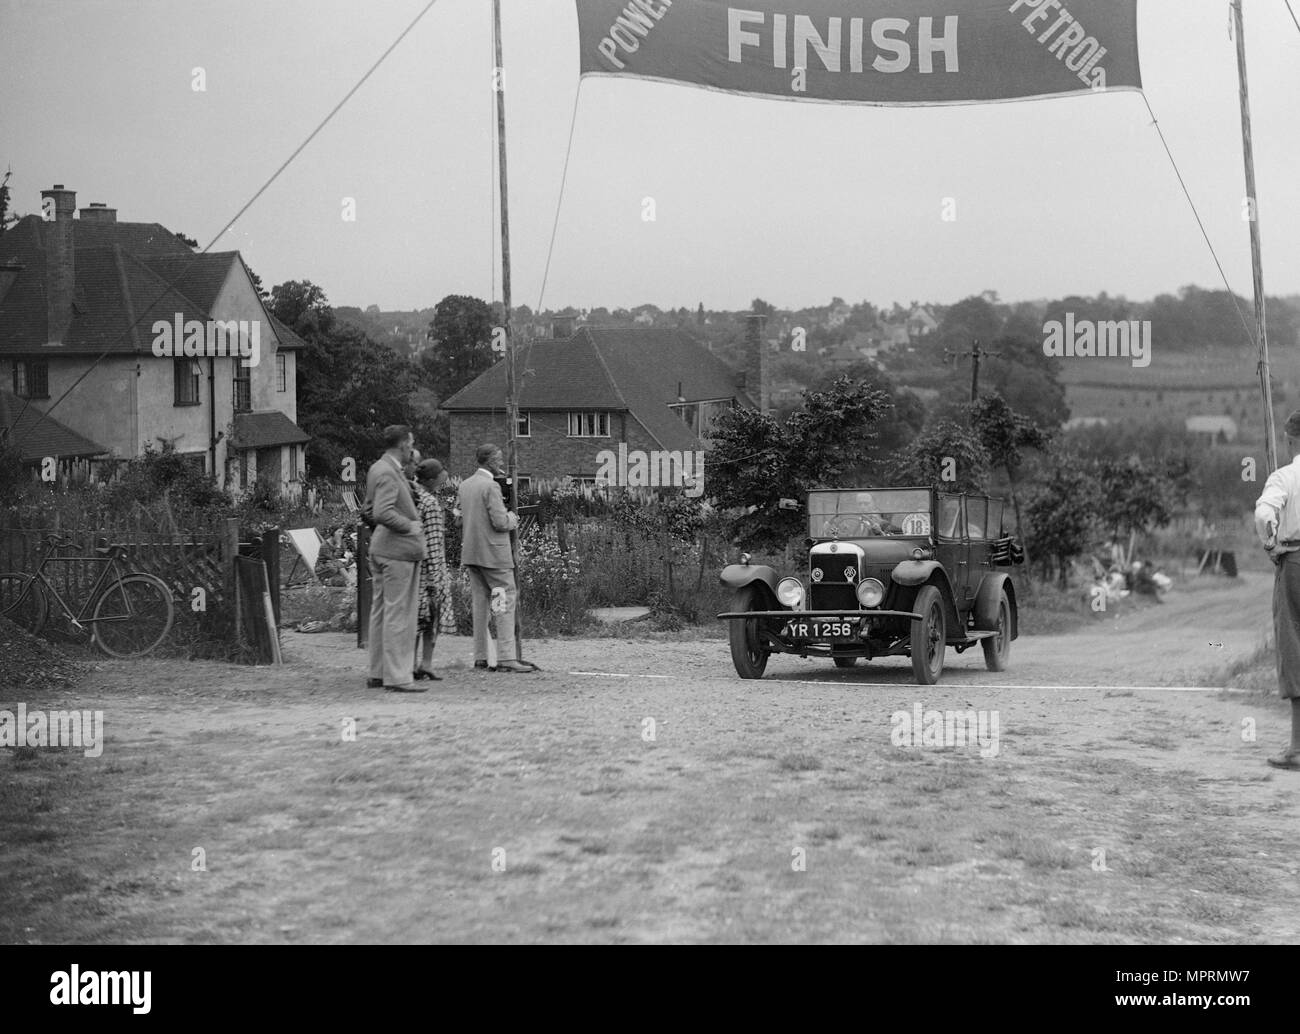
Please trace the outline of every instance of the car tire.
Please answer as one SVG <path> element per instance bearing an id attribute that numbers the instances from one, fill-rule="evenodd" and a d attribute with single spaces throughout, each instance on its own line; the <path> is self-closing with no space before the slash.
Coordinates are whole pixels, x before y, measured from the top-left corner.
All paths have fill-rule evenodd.
<path id="1" fill-rule="evenodd" d="M 988 670 L 998 672 L 1003 671 L 1008 667 L 1011 644 L 1011 612 L 1009 600 L 1004 588 L 1000 593 L 998 612 L 997 636 L 982 640 L 982 646 Z"/>
<path id="2" fill-rule="evenodd" d="M 919 685 L 933 685 L 937 683 L 942 672 L 946 645 L 946 622 L 942 595 L 937 587 L 925 584 L 917 594 L 914 605 L 914 612 L 922 615 L 921 619 L 911 621 L 910 651 L 914 676 Z"/>
<path id="3" fill-rule="evenodd" d="M 850 669 L 856 666 L 858 657 L 834 657 L 833 660 L 835 667 L 841 669 Z"/>
<path id="4" fill-rule="evenodd" d="M 771 652 L 760 646 L 759 634 L 760 619 L 734 619 L 729 622 L 731 655 L 737 674 L 744 679 L 759 679 L 764 673 Z M 761 604 L 761 598 L 754 586 L 744 586 L 736 594 L 732 610 L 739 612 L 765 609 Z"/>

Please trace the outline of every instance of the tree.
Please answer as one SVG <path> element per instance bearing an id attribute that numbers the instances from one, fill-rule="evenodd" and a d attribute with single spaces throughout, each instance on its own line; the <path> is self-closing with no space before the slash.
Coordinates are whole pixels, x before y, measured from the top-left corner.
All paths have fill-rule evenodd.
<path id="1" fill-rule="evenodd" d="M 971 427 L 979 438 L 992 466 L 1003 470 L 1008 478 L 1017 527 L 1022 527 L 1021 514 L 1017 490 L 1017 482 L 1023 460 L 1023 449 L 1044 450 L 1052 440 L 1052 433 L 1035 424 L 1031 419 L 1015 411 L 998 392 L 990 392 L 968 406 Z"/>
<path id="2" fill-rule="evenodd" d="M 1100 487 L 1080 459 L 1067 453 L 1055 455 L 1055 463 L 1026 508 L 1031 535 L 1044 562 L 1048 557 L 1056 561 L 1060 587 L 1067 588 L 1070 561 L 1085 551 L 1095 535 L 1098 519 L 1096 504 Z"/>
<path id="3" fill-rule="evenodd" d="M 492 309 L 483 300 L 467 296 L 449 295 L 437 304 L 428 332 L 433 345 L 420 359 L 422 378 L 444 399 L 460 390 L 492 365 L 496 357 L 492 349 L 494 323 Z"/>
<path id="4" fill-rule="evenodd" d="M 1099 488 L 1098 515 L 1107 530 L 1119 539 L 1126 533 L 1133 535 L 1167 525 L 1172 520 L 1174 510 L 1186 499 L 1188 468 L 1185 462 L 1159 464 L 1132 456 L 1124 460 L 1103 460 L 1094 462 L 1092 472 Z"/>
<path id="5" fill-rule="evenodd" d="M 750 306 L 750 311 L 757 314 L 769 317 L 775 313 L 775 307 L 761 298 L 754 298 Z"/>
<path id="6" fill-rule="evenodd" d="M 360 470 L 382 451 L 381 430 L 390 424 L 407 424 L 416 429 L 417 443 L 423 451 L 439 439 L 431 418 L 417 411 L 411 400 L 417 385 L 415 367 L 386 346 L 372 340 L 355 327 L 336 318 L 322 289 L 308 281 L 292 281 L 273 287 L 270 311 L 305 341 L 297 366 L 298 423 L 311 437 L 306 450 L 308 476 L 337 478 L 344 457 L 355 459 Z"/>
<path id="7" fill-rule="evenodd" d="M 802 501 L 812 487 L 841 487 L 846 476 L 857 468 L 875 440 L 879 423 L 892 412 L 892 402 L 885 393 L 842 377 L 827 390 L 804 392 L 804 408 L 783 424 L 770 415 L 743 408 L 730 409 L 720 416 L 712 428 L 706 488 L 710 497 L 718 507 L 743 511 L 732 523 L 732 534 L 745 548 L 780 548 L 803 531 L 805 517 L 798 511 L 779 509 L 782 497 Z"/>
<path id="8" fill-rule="evenodd" d="M 921 485 L 937 487 L 950 491 L 969 492 L 983 492 L 989 469 L 989 458 L 978 436 L 969 429 L 950 421 L 942 421 L 924 431 L 896 455 L 890 467 L 890 478 L 896 486 Z"/>
<path id="9" fill-rule="evenodd" d="M 926 413 L 924 404 L 918 396 L 906 389 L 899 389 L 888 375 L 873 362 L 864 359 L 850 364 L 836 371 L 825 373 L 811 381 L 811 387 L 818 392 L 828 390 L 840 377 L 847 377 L 850 381 L 873 388 L 889 396 L 893 405 L 891 419 L 878 428 L 878 436 L 869 456 L 865 457 L 867 464 L 878 472 L 883 469 L 884 458 L 901 450 L 920 433 L 925 423 Z"/>

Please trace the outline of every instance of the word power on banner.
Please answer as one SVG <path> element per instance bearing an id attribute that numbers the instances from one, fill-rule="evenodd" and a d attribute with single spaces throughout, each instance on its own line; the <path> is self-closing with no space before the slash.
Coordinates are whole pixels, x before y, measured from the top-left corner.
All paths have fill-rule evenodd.
<path id="1" fill-rule="evenodd" d="M 938 0 L 922 5 L 912 0 L 625 0 L 577 0 L 582 74 L 629 77 L 685 84 L 725 92 L 836 103 L 883 105 L 938 105 L 1024 100 L 1110 90 L 1141 90 L 1135 0 Z"/>

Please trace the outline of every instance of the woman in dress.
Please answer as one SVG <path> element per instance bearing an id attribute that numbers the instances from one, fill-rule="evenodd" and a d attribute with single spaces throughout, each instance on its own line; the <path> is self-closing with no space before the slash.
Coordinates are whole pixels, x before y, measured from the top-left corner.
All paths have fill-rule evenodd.
<path id="1" fill-rule="evenodd" d="M 433 653 L 440 627 L 455 619 L 451 612 L 451 587 L 444 546 L 444 507 L 437 494 L 447 483 L 447 472 L 438 460 L 432 458 L 420 461 L 415 470 L 416 502 L 424 530 L 426 554 L 420 568 L 419 608 L 417 622 L 417 655 L 414 673 L 415 679 L 441 680 L 431 669 Z"/>

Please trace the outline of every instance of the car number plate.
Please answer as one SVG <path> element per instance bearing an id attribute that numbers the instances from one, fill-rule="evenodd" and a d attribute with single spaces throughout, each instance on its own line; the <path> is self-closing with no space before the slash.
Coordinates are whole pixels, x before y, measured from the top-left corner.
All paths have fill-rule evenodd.
<path id="1" fill-rule="evenodd" d="M 857 632 L 857 622 L 814 619 L 794 620 L 788 622 L 783 633 L 786 638 L 824 640 L 850 639 L 855 637 Z"/>

